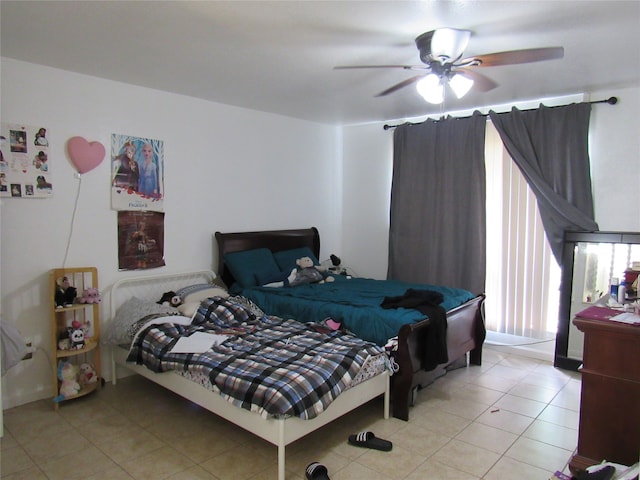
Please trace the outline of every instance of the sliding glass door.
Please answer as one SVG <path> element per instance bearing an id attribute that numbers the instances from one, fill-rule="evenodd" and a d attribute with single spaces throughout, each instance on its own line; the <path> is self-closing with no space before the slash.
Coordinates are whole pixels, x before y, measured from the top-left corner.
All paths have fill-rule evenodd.
<path id="1" fill-rule="evenodd" d="M 540 339 L 549 339 L 555 335 L 557 323 L 560 279 L 560 269 L 551 251 L 539 216 L 536 199 L 516 165 L 507 153 L 495 128 L 487 122 L 485 156 L 487 179 L 487 265 L 486 288 L 487 299 L 485 304 L 487 329 L 497 332 Z"/>

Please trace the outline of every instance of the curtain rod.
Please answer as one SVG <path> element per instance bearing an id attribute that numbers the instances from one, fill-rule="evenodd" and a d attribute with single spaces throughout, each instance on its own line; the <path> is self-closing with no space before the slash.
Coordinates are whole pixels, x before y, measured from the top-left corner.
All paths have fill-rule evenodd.
<path id="1" fill-rule="evenodd" d="M 611 105 L 615 105 L 618 101 L 618 97 L 613 96 L 607 99 L 587 102 L 585 103 L 593 104 L 606 103 Z M 385 124 L 383 127 L 384 130 L 387 130 L 395 128 L 399 126 L 408 124 L 409 125 L 417 125 L 424 122 L 412 123 L 407 122 L 400 125 L 391 125 Z M 526 109 L 521 111 L 535 110 L 533 109 Z M 480 114 L 483 116 L 488 116 L 488 114 Z M 553 106 L 549 108 L 554 108 Z M 459 117 L 462 118 L 464 117 Z"/>

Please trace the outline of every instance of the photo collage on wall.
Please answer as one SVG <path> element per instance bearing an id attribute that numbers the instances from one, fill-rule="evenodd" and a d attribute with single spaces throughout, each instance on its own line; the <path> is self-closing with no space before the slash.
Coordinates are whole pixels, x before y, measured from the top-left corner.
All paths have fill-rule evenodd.
<path id="1" fill-rule="evenodd" d="M 51 197 L 53 190 L 51 178 L 52 169 L 49 154 L 49 141 L 47 128 L 42 126 L 33 126 L 2 123 L 0 127 L 0 197 L 41 198 Z"/>
<path id="2" fill-rule="evenodd" d="M 113 210 L 118 210 L 118 254 L 120 270 L 131 270 L 155 268 L 164 266 L 164 215 L 163 211 L 164 193 L 164 141 L 125 135 L 113 134 L 111 138 L 111 202 Z"/>

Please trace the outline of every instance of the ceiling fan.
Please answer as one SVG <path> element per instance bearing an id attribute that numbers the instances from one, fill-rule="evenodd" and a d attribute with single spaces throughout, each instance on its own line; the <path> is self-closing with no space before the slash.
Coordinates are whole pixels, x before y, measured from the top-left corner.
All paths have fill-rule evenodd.
<path id="1" fill-rule="evenodd" d="M 396 84 L 379 93 L 376 97 L 385 96 L 415 83 L 420 94 L 430 103 L 443 103 L 446 84 L 450 87 L 458 98 L 462 98 L 473 86 L 480 91 L 485 92 L 495 88 L 499 85 L 488 77 L 476 71 L 477 67 L 488 67 L 535 62 L 562 58 L 564 54 L 564 47 L 549 47 L 506 51 L 464 58 L 462 57 L 471 35 L 471 31 L 451 28 L 442 28 L 426 32 L 418 36 L 415 41 L 423 65 L 377 65 L 337 66 L 333 69 L 398 68 L 422 72 Z"/>

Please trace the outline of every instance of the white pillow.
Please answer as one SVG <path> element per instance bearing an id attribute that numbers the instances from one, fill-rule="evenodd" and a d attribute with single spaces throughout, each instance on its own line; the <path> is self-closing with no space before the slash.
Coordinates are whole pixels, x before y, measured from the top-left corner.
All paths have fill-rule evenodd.
<path id="1" fill-rule="evenodd" d="M 219 287 L 211 287 L 188 293 L 183 297 L 183 303 L 189 303 L 196 302 L 200 303 L 204 299 L 217 296 L 219 297 L 226 298 L 230 295 L 226 290 Z"/>
<path id="2" fill-rule="evenodd" d="M 196 285 L 186 288 L 180 292 L 183 303 L 177 307 L 181 314 L 192 318 L 195 314 L 203 299 L 219 296 L 218 297 L 226 298 L 230 295 L 227 290 L 218 286 L 204 285 Z"/>
<path id="3" fill-rule="evenodd" d="M 199 307 L 201 302 L 199 301 L 192 302 L 184 303 L 177 307 L 178 311 L 183 315 L 187 317 L 193 318 Z"/>

